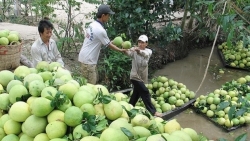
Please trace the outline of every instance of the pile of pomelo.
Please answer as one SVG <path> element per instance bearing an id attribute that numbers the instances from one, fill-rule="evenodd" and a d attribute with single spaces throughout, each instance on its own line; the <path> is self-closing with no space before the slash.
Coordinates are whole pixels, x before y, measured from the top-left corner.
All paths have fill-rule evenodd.
<path id="1" fill-rule="evenodd" d="M 0 71 L 0 128 L 0 140 L 3 141 L 88 141 L 127 141 L 131 140 L 140 141 L 198 141 L 200 137 L 195 130 L 188 128 L 181 128 L 180 124 L 175 120 L 164 121 L 162 118 L 151 116 L 143 107 L 137 106 L 134 107 L 121 99 L 121 94 L 110 94 L 106 87 L 102 85 L 93 85 L 88 83 L 84 84 L 80 79 L 73 78 L 69 71 L 61 67 L 59 63 L 55 62 L 49 64 L 46 62 L 41 62 L 34 68 L 29 68 L 25 66 L 20 66 L 13 71 L 5 70 Z"/>
<path id="2" fill-rule="evenodd" d="M 246 124 L 250 124 L 250 112 L 249 108 L 250 104 L 250 87 L 248 83 L 250 82 L 250 76 L 248 75 L 235 80 L 233 80 L 230 82 L 225 83 L 220 89 L 216 89 L 212 92 L 207 95 L 200 95 L 196 100 L 194 104 L 194 108 L 195 107 L 197 112 L 202 113 L 216 123 L 228 129 L 242 125 Z"/>
<path id="3" fill-rule="evenodd" d="M 151 100 L 158 112 L 167 112 L 175 109 L 182 106 L 186 103 L 195 98 L 195 93 L 187 88 L 183 83 L 180 83 L 174 80 L 175 79 L 170 79 L 164 76 L 158 76 L 152 79 L 151 78 L 151 83 L 145 85 L 149 89 L 149 91 L 152 97 Z M 143 107 L 143 102 L 142 101 L 137 103 L 139 104 L 137 105 L 142 105 Z"/>
<path id="4" fill-rule="evenodd" d="M 236 43 L 237 44 L 230 46 L 232 47 L 227 46 L 227 43 L 225 42 L 218 46 L 218 50 L 219 48 L 222 52 L 225 59 L 225 63 L 230 66 L 232 67 L 246 69 L 250 69 L 250 45 L 247 45 L 245 48 L 243 45 L 243 41 L 241 40 Z"/>
<path id="5" fill-rule="evenodd" d="M 11 31 L 7 29 L 3 29 L 5 30 L 0 30 L 0 45 L 8 45 L 12 44 L 10 45 L 16 44 L 20 42 L 20 37 L 18 32 L 16 31 Z"/>

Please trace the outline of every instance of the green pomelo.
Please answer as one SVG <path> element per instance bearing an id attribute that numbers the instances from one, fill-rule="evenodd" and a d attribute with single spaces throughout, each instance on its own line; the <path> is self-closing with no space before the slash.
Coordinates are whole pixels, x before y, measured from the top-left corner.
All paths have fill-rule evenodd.
<path id="1" fill-rule="evenodd" d="M 2 140 L 6 135 L 6 133 L 5 133 L 3 128 L 0 128 L 0 140 Z"/>
<path id="2" fill-rule="evenodd" d="M 163 124 L 160 122 L 155 121 L 155 124 L 160 132 L 160 133 L 164 133 L 164 124 Z"/>
<path id="3" fill-rule="evenodd" d="M 26 134 L 31 137 L 34 137 L 41 133 L 45 132 L 46 124 L 47 126 L 47 121 L 46 117 L 38 117 L 34 115 L 32 115 L 28 117 L 22 125 L 22 132 Z"/>
<path id="4" fill-rule="evenodd" d="M 31 82 L 30 81 L 29 88 L 29 92 L 32 96 L 36 96 L 37 97 L 41 96 L 41 94 L 42 90 L 46 87 L 44 82 L 40 80 L 35 80 Z"/>
<path id="5" fill-rule="evenodd" d="M 85 130 L 83 128 L 81 124 L 80 124 L 76 126 L 73 131 L 73 135 L 74 139 L 79 139 L 79 137 L 82 138 L 86 136 L 87 136 L 91 135 Z"/>
<path id="6" fill-rule="evenodd" d="M 123 42 L 123 40 L 121 36 L 118 36 L 114 38 L 113 43 L 115 45 L 118 47 L 122 47 L 121 46 Z"/>
<path id="7" fill-rule="evenodd" d="M 142 114 L 137 114 L 131 121 L 132 125 L 135 126 L 141 126 L 147 128 L 151 125 L 150 120 L 148 117 Z"/>
<path id="8" fill-rule="evenodd" d="M 23 83 L 19 80 L 11 80 L 8 84 L 6 88 L 6 89 L 9 94 L 10 89 L 14 86 L 18 84 L 23 85 Z"/>
<path id="9" fill-rule="evenodd" d="M 197 133 L 194 129 L 190 128 L 185 128 L 181 130 L 185 132 L 191 137 L 192 141 L 199 141 L 199 137 Z"/>
<path id="10" fill-rule="evenodd" d="M 175 120 L 177 119 L 173 119 L 169 121 L 165 124 L 164 129 L 165 129 L 165 133 L 171 134 L 173 132 L 177 130 L 180 130 L 181 128 L 180 124 Z"/>
<path id="11" fill-rule="evenodd" d="M 177 130 L 171 133 L 171 135 L 173 135 L 181 137 L 183 140 L 188 141 L 192 141 L 191 137 L 189 136 L 190 135 L 185 132 L 180 130 Z"/>
<path id="12" fill-rule="evenodd" d="M 54 121 L 60 121 L 64 122 L 64 112 L 59 110 L 53 110 L 47 117 L 48 123 L 50 123 Z"/>
<path id="13" fill-rule="evenodd" d="M 66 83 L 66 84 L 61 85 L 58 90 L 59 91 L 63 92 L 70 100 L 72 100 L 74 96 L 78 91 L 78 89 L 75 85 L 70 83 Z"/>
<path id="14" fill-rule="evenodd" d="M 78 89 L 79 91 L 80 85 L 76 80 L 72 79 L 73 80 L 70 80 L 66 83 L 70 83 L 75 85 Z"/>
<path id="15" fill-rule="evenodd" d="M 0 95 L 0 110 L 8 110 L 10 105 L 9 96 L 9 94 L 5 93 L 1 94 Z"/>
<path id="16" fill-rule="evenodd" d="M 9 114 L 5 114 L 1 116 L 0 121 L 0 128 L 4 128 L 4 124 L 9 120 L 10 120 L 10 118 Z"/>
<path id="17" fill-rule="evenodd" d="M 50 140 L 46 133 L 41 133 L 37 135 L 36 135 L 34 139 L 34 141 L 50 141 Z"/>
<path id="18" fill-rule="evenodd" d="M 25 86 L 29 86 L 30 83 L 35 80 L 39 80 L 43 82 L 43 79 L 39 74 L 33 73 L 29 74 L 28 75 L 24 77 L 23 82 L 23 83 Z"/>
<path id="19" fill-rule="evenodd" d="M 63 137 L 64 136 L 65 136 L 67 130 L 67 126 L 64 122 L 60 121 L 53 121 L 47 125 L 46 128 L 46 133 L 50 139 L 59 138 Z"/>
<path id="20" fill-rule="evenodd" d="M 70 71 L 62 68 L 58 68 L 56 74 L 55 72 L 55 77 L 58 78 L 59 78 L 65 75 L 70 75 L 71 77 L 71 75 Z"/>
<path id="21" fill-rule="evenodd" d="M 14 73 L 17 77 L 22 78 L 23 78 L 29 74 L 31 73 L 29 68 L 26 66 L 18 66 L 14 71 Z"/>
<path id="22" fill-rule="evenodd" d="M 21 133 L 21 123 L 13 120 L 11 119 L 9 119 L 9 120 L 5 122 L 4 127 L 5 128 L 3 128 L 6 134 L 12 134 L 19 135 L 17 134 Z"/>
<path id="23" fill-rule="evenodd" d="M 9 111 L 9 115 L 12 120 L 19 122 L 24 122 L 31 114 L 29 107 L 29 105 L 25 102 L 21 101 L 17 101 L 19 102 L 14 103 L 11 107 Z"/>
<path id="24" fill-rule="evenodd" d="M 39 61 L 35 67 L 38 71 L 39 72 L 41 72 L 49 70 L 49 63 L 46 61 L 40 61 L 40 63 Z"/>
<path id="25" fill-rule="evenodd" d="M 49 71 L 53 71 L 56 67 L 62 67 L 62 65 L 58 62 L 51 62 L 49 65 Z"/>
<path id="26" fill-rule="evenodd" d="M 165 139 L 160 135 L 162 134 L 154 134 L 156 135 L 152 135 L 148 137 L 146 141 L 165 141 Z M 178 140 L 178 141 L 182 141 L 180 140 Z M 168 141 L 168 140 L 167 139 L 167 141 Z M 176 141 L 177 141 L 177 140 L 176 140 Z"/>
<path id="27" fill-rule="evenodd" d="M 84 90 L 80 91 L 76 92 L 76 93 L 73 98 L 73 101 L 74 105 L 80 108 L 83 104 L 89 103 L 93 103 L 93 101 L 95 98 L 95 96 L 90 93 L 89 93 L 86 91 L 82 91 Z"/>
<path id="28" fill-rule="evenodd" d="M 105 116 L 103 115 L 105 115 L 103 105 L 104 104 L 100 103 L 95 105 L 94 106 L 96 114 L 97 115 Z"/>
<path id="29" fill-rule="evenodd" d="M 120 129 L 122 131 L 121 129 L 122 127 L 127 129 L 127 130 L 131 132 L 129 133 L 132 133 L 135 138 L 137 135 L 137 134 L 132 125 L 133 124 L 127 123 L 129 122 L 125 119 L 123 118 L 119 118 L 115 120 L 108 126 L 111 128 Z"/>
<path id="30" fill-rule="evenodd" d="M 124 94 L 119 92 L 120 93 L 115 93 L 114 95 L 116 99 L 116 101 L 120 102 L 121 101 L 125 100 L 127 97 L 128 96 Z"/>
<path id="31" fill-rule="evenodd" d="M 30 106 L 33 101 L 37 98 L 39 97 L 37 97 L 32 96 L 28 98 L 26 102 L 29 106 Z"/>
<path id="32" fill-rule="evenodd" d="M 146 128 L 141 126 L 135 126 L 133 127 L 136 133 L 139 137 L 147 137 L 151 136 L 151 132 Z"/>
<path id="33" fill-rule="evenodd" d="M 14 86 L 10 89 L 9 94 L 9 99 L 12 104 L 16 102 L 17 100 L 17 98 L 21 98 L 23 96 L 28 94 L 28 91 L 25 86 L 21 85 L 22 84 L 18 84 Z"/>
<path id="34" fill-rule="evenodd" d="M 100 141 L 100 139 L 98 137 L 94 136 L 85 136 L 87 137 L 83 137 L 80 141 Z"/>
<path id="35" fill-rule="evenodd" d="M 38 117 L 44 117 L 48 115 L 54 108 L 51 105 L 51 100 L 47 99 L 43 97 L 39 97 L 37 98 L 31 103 L 30 108 L 32 114 Z"/>
<path id="36" fill-rule="evenodd" d="M 142 137 L 136 140 L 137 141 L 146 141 L 147 139 L 147 137 Z"/>
<path id="37" fill-rule="evenodd" d="M 75 106 L 73 106 L 69 107 L 65 112 L 64 117 L 64 122 L 69 126 L 74 127 L 80 124 L 82 120 L 82 115 L 83 113 L 80 108 L 79 108 Z"/>
<path id="38" fill-rule="evenodd" d="M 104 130 L 101 135 L 100 138 L 101 141 L 129 141 L 128 137 L 119 129 L 112 128 L 108 128 Z"/>
<path id="39" fill-rule="evenodd" d="M 96 85 L 94 85 L 93 88 L 95 92 L 96 95 L 99 91 L 99 89 L 102 91 L 103 95 L 109 95 L 109 91 L 108 90 L 105 86 L 98 84 Z"/>
<path id="40" fill-rule="evenodd" d="M 90 115 L 96 115 L 95 109 L 93 105 L 89 103 L 86 103 L 84 104 L 79 108 L 83 111 L 81 112 L 86 112 Z"/>
<path id="41" fill-rule="evenodd" d="M 4 87 L 6 87 L 11 80 L 14 80 L 14 73 L 8 70 L 4 70 L 0 71 L 0 76 L 1 80 L 0 78 L 0 84 Z"/>
<path id="42" fill-rule="evenodd" d="M 130 41 L 126 41 L 122 43 L 122 47 L 125 49 L 130 49 L 131 47 L 132 46 Z"/>
<path id="43" fill-rule="evenodd" d="M 52 72 L 48 71 L 44 71 L 44 72 L 37 73 L 43 78 L 43 82 L 48 81 L 46 80 L 50 80 L 54 77 L 53 76 Z"/>
<path id="44" fill-rule="evenodd" d="M 34 73 L 37 74 L 38 73 L 37 69 L 33 68 L 28 68 L 30 69 L 30 73 Z"/>
<path id="45" fill-rule="evenodd" d="M 23 134 L 20 136 L 20 140 L 18 141 L 34 141 L 34 138 L 32 137 L 27 136 L 29 135 Z"/>
<path id="46" fill-rule="evenodd" d="M 56 138 L 54 139 L 49 140 L 51 141 L 68 141 L 68 139 L 64 138 Z"/>
<path id="47" fill-rule="evenodd" d="M 7 37 L 0 37 L 0 45 L 8 45 L 10 43 Z"/>
<path id="48" fill-rule="evenodd" d="M 161 106 L 162 112 L 166 112 L 171 110 L 172 107 L 171 106 L 169 103 L 163 103 Z"/>
<path id="49" fill-rule="evenodd" d="M 93 88 L 94 84 L 93 86 L 89 85 L 82 85 L 81 87 L 80 85 L 79 91 L 85 91 L 95 96 L 96 96 L 96 93 L 94 89 Z"/>
<path id="50" fill-rule="evenodd" d="M 10 135 L 6 135 L 1 141 L 19 141 L 19 137 L 17 135 L 13 134 L 8 134 Z"/>
<path id="51" fill-rule="evenodd" d="M 64 75 L 59 78 L 64 81 L 66 83 L 71 80 L 73 80 L 72 76 L 70 75 Z"/>
<path id="52" fill-rule="evenodd" d="M 120 105 L 124 106 L 126 109 L 126 110 L 130 111 L 131 109 L 131 107 L 129 103 L 125 101 L 119 101 Z"/>
<path id="53" fill-rule="evenodd" d="M 166 137 L 167 141 L 186 141 L 184 140 L 179 136 L 174 135 L 170 135 Z"/>
<path id="54" fill-rule="evenodd" d="M 10 43 L 12 42 L 16 42 L 19 41 L 19 38 L 17 34 L 9 34 L 8 37 L 7 37 Z"/>
<path id="55" fill-rule="evenodd" d="M 0 37 L 8 37 L 9 33 L 9 31 L 5 30 L 0 30 Z"/>
<path id="56" fill-rule="evenodd" d="M 123 111 L 123 109 L 121 105 L 119 104 L 120 103 L 114 100 L 111 100 L 111 102 L 107 104 L 104 104 L 104 112 L 106 117 L 110 120 L 114 120 L 118 118 L 122 115 Z"/>
<path id="57" fill-rule="evenodd" d="M 71 100 L 67 99 L 63 104 L 58 107 L 58 109 L 64 112 L 70 107 L 72 106 L 72 104 Z"/>
<path id="58" fill-rule="evenodd" d="M 41 92 L 41 97 L 48 98 L 49 99 L 55 97 L 55 96 L 57 93 L 58 92 L 56 88 L 51 86 L 47 86 L 49 87 L 45 87 Z"/>

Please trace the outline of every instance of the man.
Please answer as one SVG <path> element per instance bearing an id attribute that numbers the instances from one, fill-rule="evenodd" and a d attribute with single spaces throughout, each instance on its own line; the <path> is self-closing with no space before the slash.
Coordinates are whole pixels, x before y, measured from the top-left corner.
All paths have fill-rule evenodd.
<path id="1" fill-rule="evenodd" d="M 54 28 L 52 23 L 47 19 L 44 19 L 39 22 L 38 29 L 40 37 L 33 43 L 31 49 L 31 53 L 33 65 L 35 68 L 39 61 L 47 61 L 48 63 L 55 62 L 59 62 L 64 68 L 64 63 L 61 56 L 60 52 L 58 50 L 56 43 L 52 38 L 51 40 L 52 32 L 53 28 Z"/>
<path id="2" fill-rule="evenodd" d="M 127 51 L 125 49 L 121 49 L 114 45 L 110 40 L 105 29 L 104 28 L 104 23 L 108 22 L 110 15 L 113 15 L 114 13 L 110 8 L 108 5 L 101 4 L 99 7 L 96 15 L 97 19 L 90 24 L 86 31 L 84 41 L 78 57 L 78 61 L 81 62 L 82 75 L 88 80 L 88 83 L 95 84 L 96 84 L 97 80 L 97 67 L 96 67 L 99 57 L 100 51 L 102 46 L 108 47 L 112 49 L 121 52 Z"/>
<path id="3" fill-rule="evenodd" d="M 133 85 L 133 92 L 130 98 L 129 103 L 134 106 L 136 105 L 136 104 L 140 97 L 141 98 L 146 108 L 151 114 L 155 116 L 160 117 L 162 116 L 162 114 L 156 111 L 156 109 L 152 103 L 151 100 L 151 96 L 149 92 L 149 91 L 145 85 L 145 83 L 148 83 L 148 63 L 150 58 L 152 54 L 152 50 L 148 48 L 147 49 L 148 41 L 148 37 L 145 35 L 141 35 L 138 39 L 138 45 L 137 47 L 133 47 L 129 50 L 125 52 L 132 60 L 132 68 L 130 74 L 130 79 Z"/>

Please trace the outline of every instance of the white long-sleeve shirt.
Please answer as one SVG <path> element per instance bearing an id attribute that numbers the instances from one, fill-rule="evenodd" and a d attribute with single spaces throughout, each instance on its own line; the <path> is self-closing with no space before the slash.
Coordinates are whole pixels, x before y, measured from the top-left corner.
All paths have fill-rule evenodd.
<path id="1" fill-rule="evenodd" d="M 59 62 L 63 67 L 64 65 L 64 63 L 61 56 L 60 52 L 59 52 L 55 41 L 52 39 L 49 40 L 49 46 L 48 46 L 44 43 L 40 37 L 32 44 L 31 51 L 31 53 L 33 66 L 35 68 L 38 63 L 38 62 L 43 61 L 47 61 L 48 63 L 55 62 Z"/>
<path id="2" fill-rule="evenodd" d="M 138 54 L 136 51 L 132 51 L 134 50 L 134 47 L 130 50 L 125 53 L 131 58 L 132 58 L 132 68 L 130 74 L 130 79 L 140 81 L 144 81 L 142 82 L 147 83 L 148 81 L 148 63 L 150 58 L 152 54 L 152 50 L 147 48 L 143 49 L 145 50 L 140 50 L 140 51 Z"/>

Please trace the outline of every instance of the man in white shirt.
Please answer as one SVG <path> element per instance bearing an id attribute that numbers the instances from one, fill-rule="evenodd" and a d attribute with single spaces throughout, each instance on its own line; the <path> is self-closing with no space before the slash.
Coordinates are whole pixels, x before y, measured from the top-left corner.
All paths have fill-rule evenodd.
<path id="1" fill-rule="evenodd" d="M 52 32 L 53 28 L 54 28 L 52 23 L 47 19 L 44 19 L 39 22 L 39 24 L 38 29 L 40 37 L 33 43 L 31 49 L 31 53 L 33 65 L 33 67 L 37 67 L 35 66 L 41 61 L 47 61 L 48 63 L 55 62 L 59 62 L 64 68 L 64 63 L 61 56 L 60 52 L 58 50 L 56 43 L 52 38 L 51 40 Z"/>
<path id="2" fill-rule="evenodd" d="M 102 46 L 108 47 L 112 49 L 121 52 L 127 51 L 124 49 L 119 48 L 112 43 L 109 38 L 105 29 L 104 28 L 104 23 L 108 21 L 111 15 L 115 13 L 110 9 L 111 8 L 107 5 L 102 4 L 99 7 L 96 15 L 97 19 L 90 24 L 86 31 L 84 41 L 78 57 L 78 61 L 81 62 L 82 75 L 88 80 L 88 83 L 95 84 L 96 84 L 97 80 L 97 70 L 96 66 L 99 58 L 100 51 Z"/>

